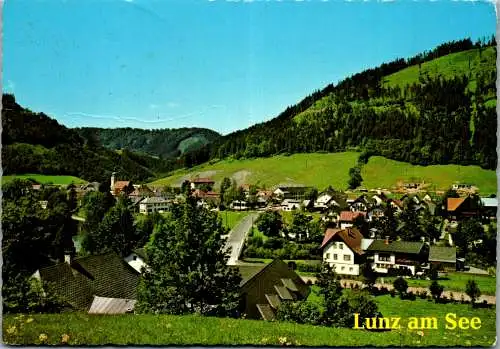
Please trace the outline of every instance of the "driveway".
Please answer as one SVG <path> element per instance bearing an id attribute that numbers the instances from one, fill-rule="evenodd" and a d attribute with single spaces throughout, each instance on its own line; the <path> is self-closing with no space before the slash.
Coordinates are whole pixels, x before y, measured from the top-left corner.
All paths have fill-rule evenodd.
<path id="1" fill-rule="evenodd" d="M 228 238 L 226 242 L 226 248 L 231 248 L 231 253 L 227 265 L 236 265 L 241 253 L 246 237 L 250 231 L 253 223 L 254 223 L 260 214 L 261 213 L 251 213 L 242 219 L 229 233 Z"/>

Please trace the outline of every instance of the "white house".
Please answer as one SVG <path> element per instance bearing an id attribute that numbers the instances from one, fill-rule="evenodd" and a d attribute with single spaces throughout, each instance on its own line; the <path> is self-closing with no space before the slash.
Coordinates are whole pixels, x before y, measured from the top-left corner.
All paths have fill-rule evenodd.
<path id="1" fill-rule="evenodd" d="M 300 208 L 300 203 L 302 203 L 298 200 L 285 199 L 281 204 L 281 210 L 286 211 L 292 211 Z"/>
<path id="2" fill-rule="evenodd" d="M 131 254 L 124 258 L 125 262 L 127 263 L 133 268 L 140 273 L 142 271 L 142 267 L 147 267 L 146 263 L 145 262 L 145 254 L 144 249 L 135 249 Z"/>
<path id="3" fill-rule="evenodd" d="M 323 252 L 323 262 L 328 263 L 334 270 L 337 274 L 352 275 L 360 275 L 360 265 L 364 259 L 364 252 L 361 247 L 363 238 L 362 234 L 355 228 L 340 229 L 328 228 L 326 231 L 321 247 Z"/>
<path id="4" fill-rule="evenodd" d="M 374 257 L 372 266 L 377 273 L 388 273 L 390 268 L 401 269 L 405 268 L 409 269 L 412 275 L 415 275 L 416 268 L 427 263 L 429 251 L 429 245 L 422 242 L 398 241 L 392 241 L 379 239 L 373 241 L 367 249 L 366 252 Z"/>
<path id="5" fill-rule="evenodd" d="M 166 199 L 161 197 L 149 197 L 142 200 L 139 204 L 139 211 L 141 214 L 145 214 L 147 215 L 155 212 L 159 212 L 161 213 L 167 211 L 169 208 L 170 204 L 169 200 Z"/>

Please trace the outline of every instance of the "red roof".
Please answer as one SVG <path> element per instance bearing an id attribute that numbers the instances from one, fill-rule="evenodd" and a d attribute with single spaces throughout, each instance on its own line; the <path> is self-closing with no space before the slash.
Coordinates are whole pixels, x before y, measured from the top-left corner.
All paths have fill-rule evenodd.
<path id="1" fill-rule="evenodd" d="M 211 191 L 209 191 L 205 192 L 198 189 L 196 189 L 193 193 L 193 195 L 198 197 L 201 198 L 218 198 L 219 196 L 219 194 L 215 192 Z"/>
<path id="2" fill-rule="evenodd" d="M 361 242 L 363 238 L 362 234 L 360 233 L 358 229 L 354 228 L 338 229 L 334 228 L 330 228 L 326 230 L 324 238 L 322 243 L 321 248 L 324 248 L 333 238 L 337 236 L 343 241 L 344 241 L 349 248 L 359 255 L 361 255 L 364 253 L 361 248 Z"/>
<path id="3" fill-rule="evenodd" d="M 356 212 L 348 211 L 341 211 L 340 216 L 340 221 L 346 221 L 351 222 L 353 221 L 360 216 L 365 216 L 366 214 L 366 212 L 354 211 Z"/>
<path id="4" fill-rule="evenodd" d="M 122 189 L 127 186 L 130 185 L 130 181 L 116 181 L 114 184 L 114 189 Z"/>
<path id="5" fill-rule="evenodd" d="M 447 210 L 450 211 L 455 211 L 465 200 L 465 198 L 447 198 Z"/>
<path id="6" fill-rule="evenodd" d="M 191 181 L 194 183 L 197 184 L 211 184 L 215 183 L 214 181 L 208 178 L 197 178 Z"/>

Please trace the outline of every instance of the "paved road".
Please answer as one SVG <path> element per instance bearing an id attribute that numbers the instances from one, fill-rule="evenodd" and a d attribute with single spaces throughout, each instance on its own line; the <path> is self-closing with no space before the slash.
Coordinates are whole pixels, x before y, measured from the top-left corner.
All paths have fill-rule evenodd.
<path id="1" fill-rule="evenodd" d="M 470 301 L 470 297 L 463 292 L 457 291 L 447 291 L 445 290 L 442 295 L 448 297 L 449 299 L 452 294 L 454 299 L 460 301 L 463 295 L 464 300 Z M 345 279 L 341 279 L 341 285 L 345 288 L 351 288 L 355 284 L 361 287 L 362 283 L 360 281 Z M 496 304 L 496 297 L 491 295 L 481 295 L 477 302 L 483 302 L 484 299 L 490 304 Z M 414 292 L 428 291 L 428 295 L 430 292 L 427 288 L 419 287 L 412 287 L 408 287 L 408 291 Z M 316 277 L 303 276 L 301 277 L 305 282 L 310 281 L 313 283 L 317 282 L 316 281 Z M 385 284 L 377 283 L 374 285 L 378 288 L 383 286 L 390 290 L 394 287 L 392 284 Z"/>
<path id="2" fill-rule="evenodd" d="M 231 253 L 230 258 L 227 263 L 229 265 L 233 265 L 237 264 L 240 254 L 244 244 L 245 239 L 252 227 L 252 223 L 256 221 L 260 213 L 251 213 L 242 219 L 230 232 L 226 244 L 226 248 L 231 247 Z"/>

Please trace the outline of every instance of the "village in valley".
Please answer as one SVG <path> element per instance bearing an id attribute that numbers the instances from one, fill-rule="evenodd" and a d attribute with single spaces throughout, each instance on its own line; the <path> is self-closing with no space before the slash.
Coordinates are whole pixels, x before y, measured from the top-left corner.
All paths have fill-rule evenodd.
<path id="1" fill-rule="evenodd" d="M 487 307 L 495 303 L 494 294 L 467 294 L 466 281 L 491 278 L 494 287 L 495 262 L 486 256 L 495 256 L 497 197 L 480 197 L 470 184 L 455 184 L 445 192 L 435 193 L 419 190 L 419 183 L 406 183 L 393 191 L 378 189 L 337 190 L 331 187 L 321 191 L 311 186 L 293 185 L 278 185 L 272 188 L 261 188 L 256 185 L 240 184 L 225 177 L 219 184 L 212 179 L 196 176 L 177 187 L 155 187 L 120 179 L 113 172 L 109 184 L 109 193 L 116 200 L 124 200 L 135 217 L 165 215 L 189 197 L 194 198 L 198 207 L 215 212 L 228 223 L 227 215 L 236 217 L 227 229 L 225 250 L 231 254 L 227 266 L 238 269 L 243 277 L 239 290 L 246 297 L 242 311 L 250 318 L 275 321 L 279 303 L 306 299 L 323 265 L 330 266 L 345 288 L 368 287 L 395 293 L 394 280 L 401 278 L 410 285 L 409 298 L 417 294 L 425 299 L 442 298 L 454 302 L 479 302 Z M 44 282 L 52 282 L 61 296 L 67 298 L 72 307 L 90 314 L 133 313 L 139 276 L 148 266 L 148 258 L 142 245 L 121 257 L 115 253 L 80 257 L 85 218 L 77 215 L 83 211 L 76 208 L 72 218 L 81 225 L 73 239 L 74 245 L 66 249 L 64 262 L 37 270 L 34 276 Z M 91 195 L 108 186 L 92 182 L 80 186 L 70 185 L 65 189 L 74 192 L 80 208 Z M 461 282 L 450 281 L 451 288 L 439 286 L 438 281 L 456 279 Z M 31 190 L 44 190 L 40 184 L 33 184 Z M 434 291 L 430 282 L 436 282 L 438 291 Z M 47 200 L 38 203 L 46 209 Z"/>
<path id="2" fill-rule="evenodd" d="M 1 109 L 2 127 L 1 229 L 2 233 L 2 344 L 20 346 L 90 346 L 467 347 L 490 346 L 497 342 L 496 321 L 498 203 L 496 6 L 491 2 L 363 1 L 236 0 L 182 1 L 7 1 L 2 7 L 5 19 Z"/>

